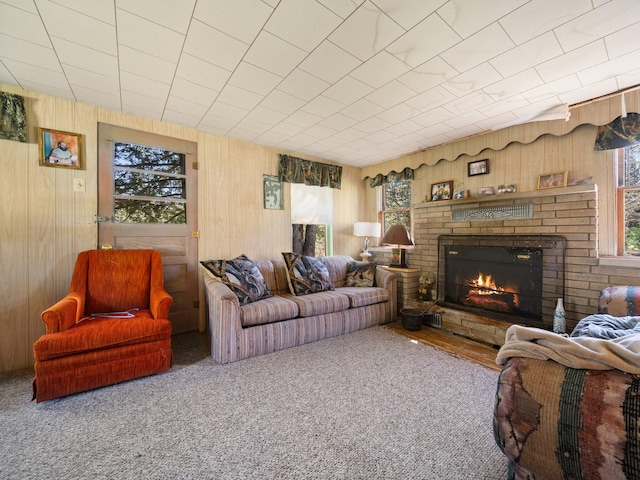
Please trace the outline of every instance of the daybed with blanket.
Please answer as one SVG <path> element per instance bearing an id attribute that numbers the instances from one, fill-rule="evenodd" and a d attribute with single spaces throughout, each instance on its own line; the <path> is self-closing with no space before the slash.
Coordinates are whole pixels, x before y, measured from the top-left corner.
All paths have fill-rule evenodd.
<path id="1" fill-rule="evenodd" d="M 224 364 L 350 332 L 395 320 L 397 305 L 397 280 L 395 274 L 370 263 L 357 262 L 348 256 L 307 257 L 290 253 L 283 253 L 283 258 L 252 261 L 243 255 L 232 260 L 214 260 L 201 262 L 210 274 L 204 276 L 211 341 L 211 354 L 215 361 Z"/>
<path id="2" fill-rule="evenodd" d="M 498 381 L 493 424 L 495 440 L 509 460 L 509 479 L 541 480 L 546 479 L 640 479 L 640 287 L 617 286 L 604 289 L 599 297 L 599 314 L 583 318 L 568 337 L 544 330 L 513 325 L 507 331 L 505 342 L 495 359 L 503 368 Z"/>

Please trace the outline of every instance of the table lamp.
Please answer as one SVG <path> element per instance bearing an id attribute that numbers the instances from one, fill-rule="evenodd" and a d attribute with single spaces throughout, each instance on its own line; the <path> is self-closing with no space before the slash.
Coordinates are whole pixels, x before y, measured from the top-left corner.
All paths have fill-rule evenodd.
<path id="1" fill-rule="evenodd" d="M 360 256 L 363 261 L 368 261 L 372 255 L 368 250 L 369 242 L 369 237 L 379 238 L 381 229 L 381 224 L 376 222 L 356 222 L 354 225 L 353 234 L 354 236 L 365 237 L 364 244 L 364 248 Z"/>
<path id="2" fill-rule="evenodd" d="M 407 267 L 405 254 L 405 250 L 401 246 L 408 245 L 414 245 L 405 226 L 400 224 L 394 224 L 396 225 L 391 225 L 381 240 L 383 244 L 397 245 L 397 248 L 393 248 L 391 258 L 390 267 L 403 268 Z"/>

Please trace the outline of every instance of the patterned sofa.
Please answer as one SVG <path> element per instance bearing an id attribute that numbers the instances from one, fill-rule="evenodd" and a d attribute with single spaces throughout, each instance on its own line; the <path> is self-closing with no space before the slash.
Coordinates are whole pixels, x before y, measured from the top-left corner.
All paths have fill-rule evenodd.
<path id="1" fill-rule="evenodd" d="M 204 277 L 211 339 L 211 353 L 214 360 L 224 364 L 267 353 L 324 339 L 395 320 L 397 305 L 397 280 L 395 274 L 379 267 L 373 267 L 371 276 L 375 275 L 375 286 L 345 286 L 354 283 L 347 280 L 347 267 L 363 262 L 355 262 L 350 256 L 329 256 L 316 259 L 324 267 L 330 283 L 329 289 L 313 293 L 292 295 L 291 279 L 293 267 L 285 263 L 285 259 L 257 260 L 252 262 L 259 271 L 270 294 L 258 300 L 242 302 L 243 296 L 235 293 L 227 281 L 219 281 L 221 273 L 211 266 L 214 261 L 200 262 L 208 269 Z M 219 269 L 222 264 L 218 260 L 216 265 Z M 216 271 L 217 276 L 211 274 L 211 270 Z"/>
<path id="2" fill-rule="evenodd" d="M 497 387 L 493 425 L 495 440 L 509 460 L 508 478 L 535 480 L 568 478 L 581 479 L 640 479 L 640 286 L 612 286 L 600 292 L 598 314 L 586 317 L 579 322 L 569 337 L 519 326 L 509 327 L 506 340 L 497 357 L 497 363 L 503 365 Z"/>

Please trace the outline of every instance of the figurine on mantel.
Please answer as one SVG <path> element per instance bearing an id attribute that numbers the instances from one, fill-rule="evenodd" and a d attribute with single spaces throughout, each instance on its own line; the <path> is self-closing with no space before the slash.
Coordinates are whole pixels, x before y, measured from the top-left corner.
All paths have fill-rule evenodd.
<path id="1" fill-rule="evenodd" d="M 435 283 L 433 279 L 425 275 L 421 275 L 419 279 L 418 298 L 421 301 L 432 301 L 432 289 Z"/>

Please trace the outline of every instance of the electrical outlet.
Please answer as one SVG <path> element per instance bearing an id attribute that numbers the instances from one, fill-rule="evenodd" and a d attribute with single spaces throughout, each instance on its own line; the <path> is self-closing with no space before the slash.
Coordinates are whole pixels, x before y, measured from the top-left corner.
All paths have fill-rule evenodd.
<path id="1" fill-rule="evenodd" d="M 82 178 L 74 178 L 74 192 L 85 192 L 86 189 L 85 184 L 85 180 Z"/>

